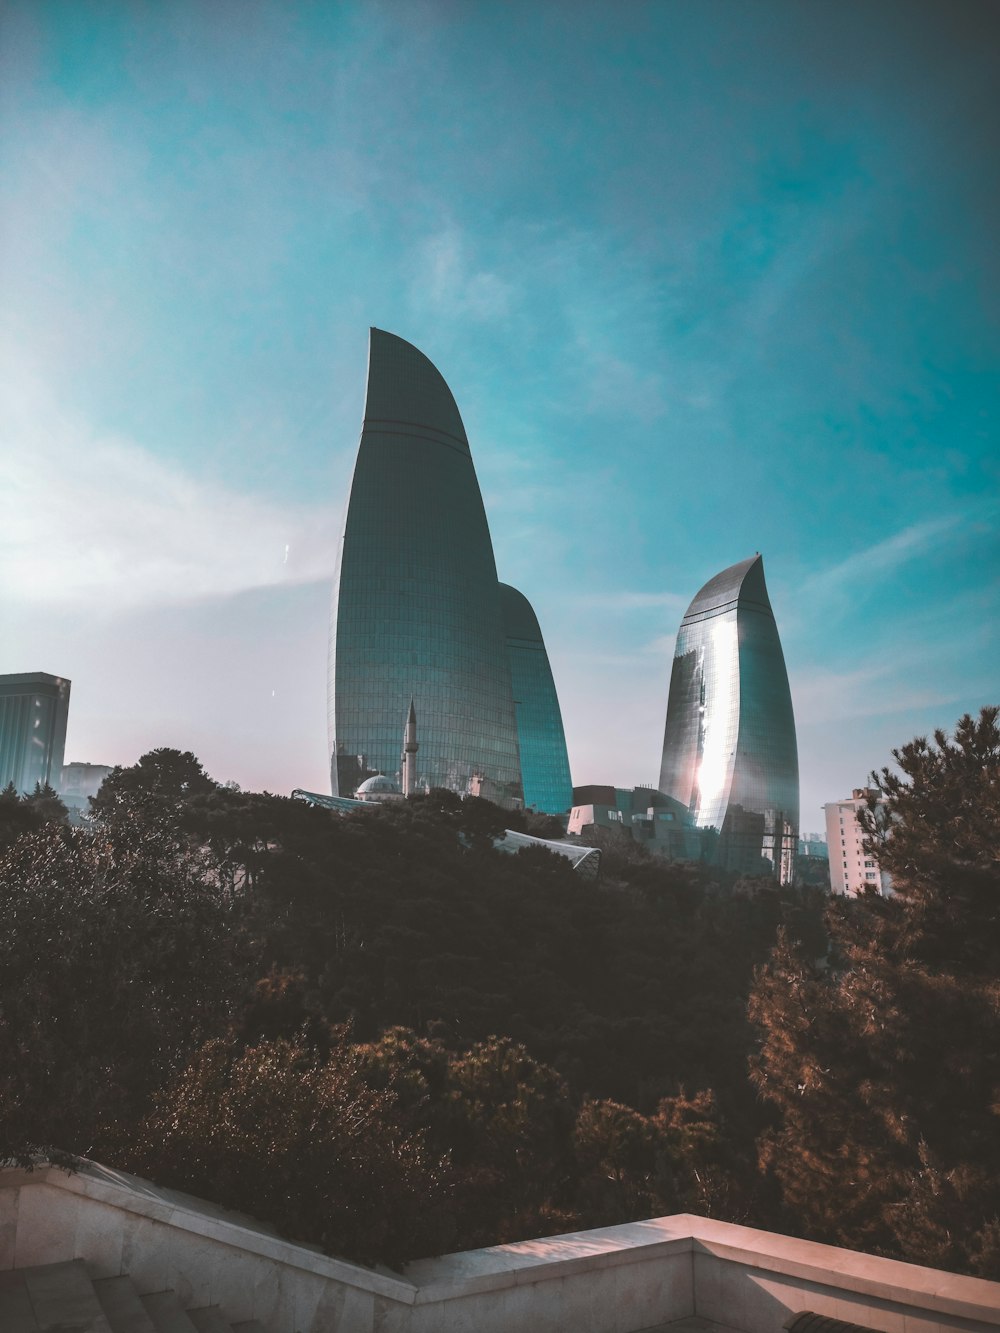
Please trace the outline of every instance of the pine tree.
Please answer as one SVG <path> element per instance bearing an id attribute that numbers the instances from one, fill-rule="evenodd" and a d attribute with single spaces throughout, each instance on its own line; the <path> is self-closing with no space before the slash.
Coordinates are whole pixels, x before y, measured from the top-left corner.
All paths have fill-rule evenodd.
<path id="1" fill-rule="evenodd" d="M 941 731 L 892 752 L 899 770 L 872 774 L 872 793 L 862 819 L 867 849 L 893 877 L 894 895 L 832 900 L 827 915 L 828 953 L 818 960 L 784 936 L 756 980 L 749 1013 L 762 1034 L 752 1073 L 761 1093 L 779 1112 L 779 1125 L 761 1140 L 761 1161 L 773 1170 L 797 1226 L 811 1236 L 935 1266 L 1000 1277 L 1000 864 L 997 853 L 1000 829 L 1000 709 L 961 718 L 952 741 Z"/>

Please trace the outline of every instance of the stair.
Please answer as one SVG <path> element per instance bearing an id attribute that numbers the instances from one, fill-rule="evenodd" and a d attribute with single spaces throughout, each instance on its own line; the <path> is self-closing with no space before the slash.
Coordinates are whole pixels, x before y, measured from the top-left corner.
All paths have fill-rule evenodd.
<path id="1" fill-rule="evenodd" d="M 156 1327 L 143 1305 L 130 1278 L 128 1276 L 94 1280 L 93 1285 L 108 1322 L 115 1333 L 156 1333 Z"/>
<path id="2" fill-rule="evenodd" d="M 157 1333 L 198 1333 L 197 1327 L 184 1311 L 173 1291 L 161 1291 L 140 1297 L 141 1303 L 152 1320 Z"/>
<path id="3" fill-rule="evenodd" d="M 199 1333 L 232 1333 L 232 1327 L 224 1318 L 218 1305 L 189 1310 L 188 1315 Z"/>
<path id="4" fill-rule="evenodd" d="M 208 1306 L 185 1310 L 173 1290 L 139 1294 L 130 1276 L 91 1279 L 84 1260 L 78 1260 L 0 1272 L 0 1332 L 5 1333 L 269 1333 L 257 1320 L 229 1323 L 221 1306 Z"/>

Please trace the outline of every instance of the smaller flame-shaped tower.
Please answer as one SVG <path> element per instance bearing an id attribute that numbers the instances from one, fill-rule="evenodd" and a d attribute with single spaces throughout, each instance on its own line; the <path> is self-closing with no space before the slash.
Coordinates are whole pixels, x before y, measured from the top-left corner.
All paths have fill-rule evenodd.
<path id="1" fill-rule="evenodd" d="M 659 790 L 687 807 L 697 827 L 719 831 L 718 861 L 727 868 L 747 874 L 771 873 L 783 883 L 792 879 L 798 835 L 799 785 L 794 718 L 785 662 L 766 586 L 762 558 L 759 553 L 717 574 L 699 592 L 685 613 L 677 638 L 669 691 Z"/>

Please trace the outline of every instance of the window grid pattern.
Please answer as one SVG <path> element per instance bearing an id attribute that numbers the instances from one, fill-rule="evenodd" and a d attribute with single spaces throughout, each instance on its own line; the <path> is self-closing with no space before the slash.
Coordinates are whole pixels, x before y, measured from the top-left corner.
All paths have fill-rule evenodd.
<path id="1" fill-rule="evenodd" d="M 565 814 L 572 806 L 572 785 L 565 737 L 558 698 L 547 653 L 536 616 L 528 600 L 518 590 L 501 583 L 500 591 L 514 698 L 525 804 L 545 813 Z"/>
<path id="2" fill-rule="evenodd" d="M 31 793 L 37 783 L 50 783 L 57 789 L 61 781 L 70 689 L 69 680 L 42 673 L 17 673 L 0 678 L 0 789 L 12 781 L 18 791 Z"/>
<path id="3" fill-rule="evenodd" d="M 481 495 L 461 420 L 449 390 L 432 364 L 407 342 L 372 329 L 366 414 L 339 553 L 331 627 L 329 714 L 332 793 L 349 797 L 367 777 L 378 771 L 399 779 L 404 726 L 412 697 L 418 720 L 417 789 L 441 786 L 463 793 L 476 792 L 508 807 L 521 804 L 523 797 L 510 671 L 506 651 L 494 557 Z"/>

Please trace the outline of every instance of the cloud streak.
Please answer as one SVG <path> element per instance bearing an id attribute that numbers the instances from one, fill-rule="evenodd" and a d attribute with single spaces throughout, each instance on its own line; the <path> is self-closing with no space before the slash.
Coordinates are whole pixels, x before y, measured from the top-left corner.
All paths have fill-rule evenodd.
<path id="1" fill-rule="evenodd" d="M 88 606 L 98 611 L 183 602 L 281 584 L 302 583 L 332 576 L 337 524 L 332 508 L 283 505 L 202 481 L 154 456 L 132 441 L 99 434 L 61 412 L 31 373 L 7 354 L 2 358 L 11 375 L 0 389 L 0 425 L 6 445 L 0 469 L 0 580 L 10 601 L 59 606 Z"/>
<path id="2" fill-rule="evenodd" d="M 965 516 L 955 514 L 914 524 L 852 555 L 833 566 L 812 576 L 806 583 L 806 592 L 810 598 L 845 592 L 881 579 L 894 572 L 903 565 L 923 556 L 957 530 L 966 520 Z"/>
<path id="3" fill-rule="evenodd" d="M 883 717 L 898 713 L 950 704 L 960 697 L 958 691 L 929 686 L 900 684 L 894 663 L 868 665 L 845 671 L 821 669 L 791 674 L 791 684 L 796 718 L 810 725 L 853 718 Z"/>
<path id="4" fill-rule="evenodd" d="M 509 313 L 515 294 L 513 285 L 488 269 L 478 267 L 471 253 L 468 241 L 459 228 L 450 223 L 426 239 L 418 250 L 415 276 L 411 288 L 412 301 L 416 309 L 430 308 L 454 318 L 489 321 L 503 318 Z"/>

